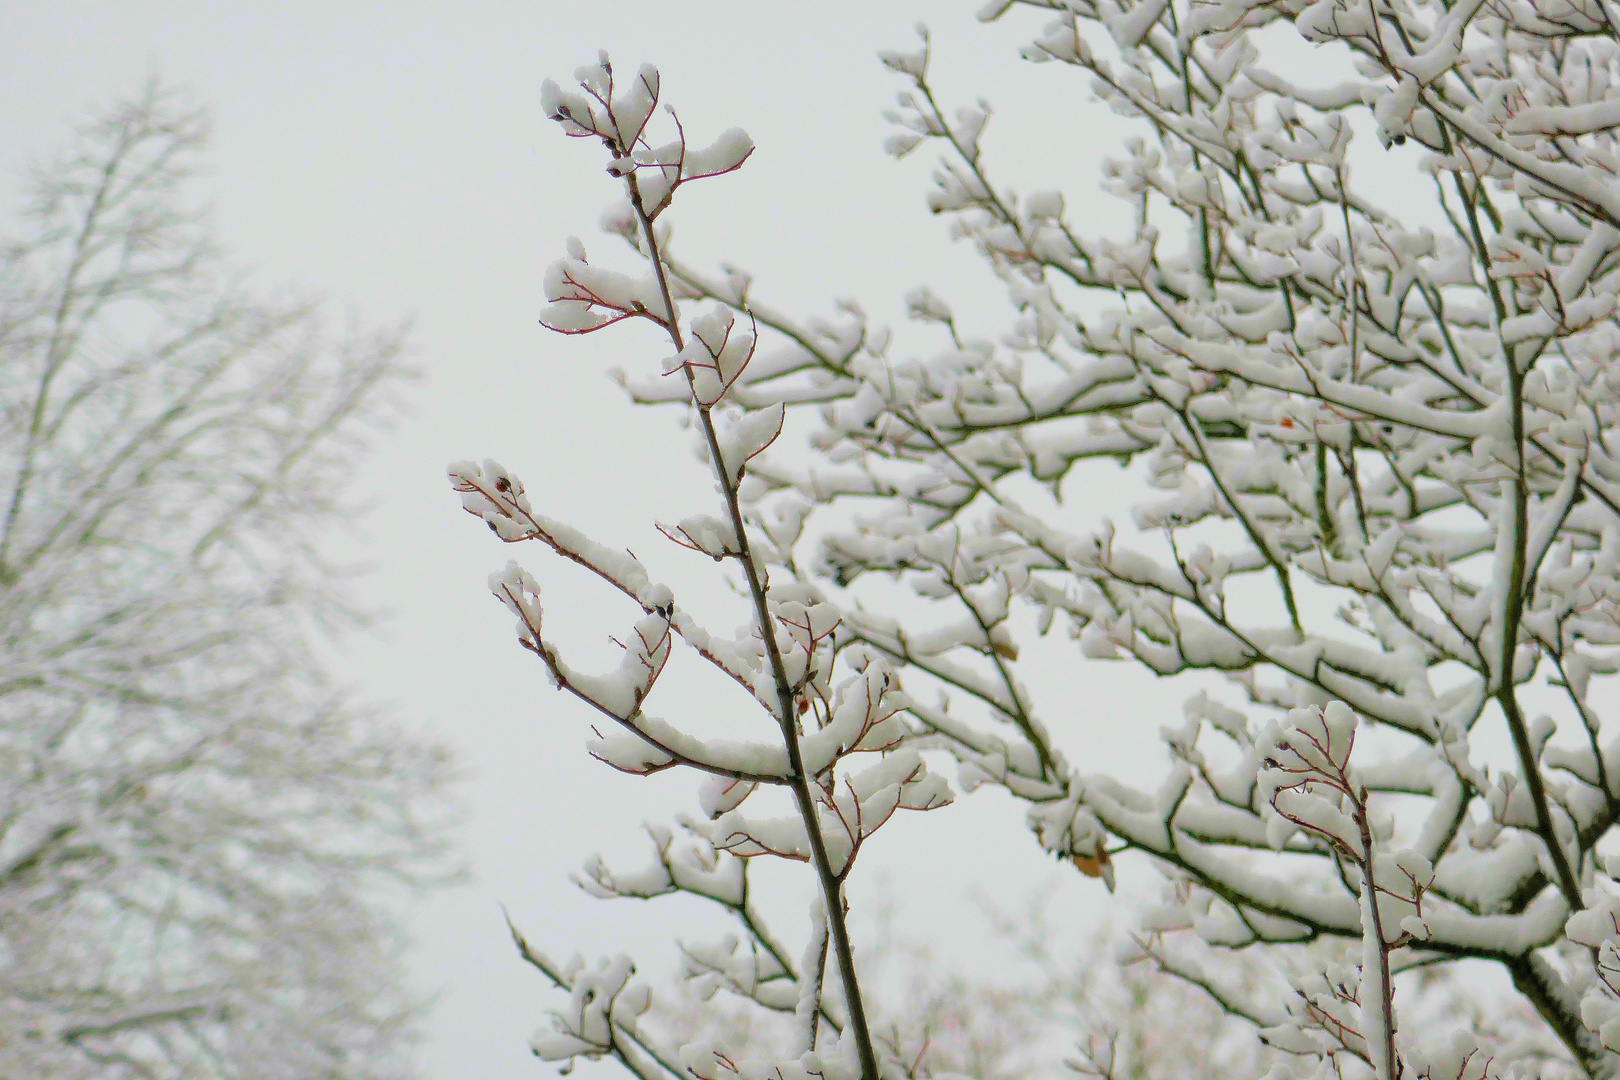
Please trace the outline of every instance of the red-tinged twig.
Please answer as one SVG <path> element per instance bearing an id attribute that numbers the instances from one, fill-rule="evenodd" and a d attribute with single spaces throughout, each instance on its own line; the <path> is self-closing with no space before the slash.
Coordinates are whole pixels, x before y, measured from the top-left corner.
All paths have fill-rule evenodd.
<path id="1" fill-rule="evenodd" d="M 834 873 L 819 826 L 819 815 L 800 751 L 795 694 L 778 647 L 764 582 L 750 550 L 738 489 L 739 479 L 728 474 L 710 407 L 693 397 L 705 439 L 738 542 L 741 563 L 778 696 L 778 720 L 788 754 L 792 789 L 803 821 L 820 882 L 849 1015 L 849 1026 L 856 1043 L 864 1080 L 878 1080 L 880 1073 L 860 991 L 846 919 L 840 876 Z M 647 255 L 658 282 L 665 308 L 670 316 L 669 334 L 678 352 L 684 350 L 684 340 L 674 313 L 673 299 L 650 214 L 643 208 L 635 175 L 625 177 L 631 202 L 644 231 Z M 687 376 L 690 382 L 695 378 L 689 368 Z"/>

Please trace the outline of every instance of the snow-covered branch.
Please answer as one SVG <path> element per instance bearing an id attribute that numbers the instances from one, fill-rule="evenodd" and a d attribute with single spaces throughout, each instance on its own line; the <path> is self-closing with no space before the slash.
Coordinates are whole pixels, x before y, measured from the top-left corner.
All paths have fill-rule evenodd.
<path id="1" fill-rule="evenodd" d="M 726 513 L 662 526 L 678 544 L 741 569 L 759 617 L 759 640 L 717 648 L 645 599 L 625 571 L 620 588 L 702 650 L 726 658 L 784 729 L 785 776 L 815 778 L 798 818 L 768 818 L 731 803 L 704 827 L 715 851 L 809 859 L 836 880 L 874 822 L 943 793 L 906 770 L 918 750 L 953 754 L 967 788 L 993 783 L 1025 802 L 1036 843 L 1108 883 L 1152 869 L 1168 875 L 1170 900 L 1146 916 L 1147 957 L 1216 1000 L 1292 1061 L 1276 1078 L 1331 1068 L 1470 1080 L 1519 1068 L 1596 1077 L 1613 1073 L 1617 1016 L 1603 846 L 1620 816 L 1614 675 L 1620 670 L 1620 150 L 1620 39 L 1607 7 L 1586 3 L 1361 3 L 1354 0 L 996 0 L 981 17 L 1040 9 L 1025 58 L 1090 91 L 1139 130 L 1103 168 L 1103 189 L 1124 201 L 1126 227 L 1103 236 L 1090 193 L 1005 183 L 993 160 L 988 102 L 956 109 L 934 71 L 931 41 L 881 57 L 903 83 L 890 153 L 939 152 L 927 208 L 949 219 L 1006 289 L 1007 317 L 986 327 L 925 286 L 904 296 L 917 333 L 903 339 L 842 300 L 828 318 L 799 316 L 733 267 L 716 274 L 677 258 L 652 224 L 687 173 L 679 154 L 625 144 L 621 110 L 640 139 L 643 103 L 588 71 L 562 123 L 610 143 L 631 197 L 605 224 L 651 265 L 650 277 L 611 276 L 572 251 L 549 290 L 573 330 L 644 316 L 667 328 L 677 354 L 661 368 L 621 376 L 634 401 L 690 409 L 717 467 Z M 1172 765 L 1161 783 L 1141 788 L 1077 765 L 1089 734 L 1074 705 L 1106 660 L 1226 680 L 1226 693 L 1201 683 L 1180 717 L 1153 718 Z M 1430 1038 L 1423 972 L 1466 961 L 1493 965 L 1513 987 L 1524 1037 L 1490 1046 L 1463 1028 Z M 1294 963 L 1275 1002 L 1240 994 L 1185 959 L 1191 943 Z M 459 483 L 503 538 L 537 537 L 593 568 L 599 560 L 463 470 Z M 1097 520 L 1083 495 L 1105 458 L 1130 464 L 1146 486 L 1126 525 Z M 848 659 L 884 673 L 856 719 L 836 723 L 826 665 Z M 1030 656 L 1062 647 L 1018 640 L 1019 606 L 1075 642 L 1066 683 L 1040 678 Z M 881 744 L 887 756 L 861 774 L 792 761 L 824 742 L 825 762 Z M 794 577 L 794 614 L 774 599 L 766 569 Z M 1108 1076 L 1116 1058 L 1103 1039 L 1085 1069 Z M 1400 199 L 1384 201 L 1374 173 L 1403 176 Z M 791 730 L 796 708 L 818 718 L 818 729 Z M 710 792 L 753 791 L 740 772 Z M 895 606 L 888 579 L 914 594 Z M 683 323 L 678 302 L 707 305 Z"/>

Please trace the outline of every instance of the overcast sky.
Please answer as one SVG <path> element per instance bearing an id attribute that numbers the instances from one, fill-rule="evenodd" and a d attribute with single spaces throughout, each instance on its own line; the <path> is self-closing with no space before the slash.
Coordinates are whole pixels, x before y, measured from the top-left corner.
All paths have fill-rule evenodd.
<path id="1" fill-rule="evenodd" d="M 694 806 L 691 781 L 667 775 L 644 781 L 613 774 L 584 755 L 589 718 L 550 689 L 537 663 L 514 644 L 510 618 L 488 595 L 484 577 L 515 554 L 542 580 L 560 639 L 579 643 L 578 663 L 611 662 L 607 637 L 632 617 L 542 551 L 508 551 L 458 509 L 442 477 L 448 460 L 492 456 L 522 475 L 538 508 L 642 554 L 675 581 L 718 581 L 655 538 L 651 520 L 711 511 L 712 486 L 670 413 L 636 412 L 602 373 L 613 365 L 650 370 L 662 356 L 656 339 L 634 330 L 585 340 L 550 337 L 536 324 L 543 271 L 573 233 L 604 258 L 619 255 L 594 224 L 614 193 L 591 144 L 566 140 L 540 116 L 539 86 L 608 49 L 622 67 L 653 61 L 695 142 L 740 125 L 759 146 L 744 172 L 684 194 L 673 213 L 679 250 L 700 266 L 727 260 L 757 273 L 759 295 L 805 316 L 827 312 L 837 296 L 857 297 L 880 320 L 899 321 L 903 292 L 925 282 L 970 315 L 1003 313 L 1000 288 L 924 207 L 929 151 L 897 164 L 882 154 L 883 112 L 901 84 L 874 59 L 879 48 L 911 47 L 919 14 L 937 33 L 937 81 L 954 102 L 986 97 L 1001 109 L 988 137 L 992 167 L 1024 189 L 1063 187 L 1075 201 L 1096 192 L 1096 164 L 1119 130 L 1072 73 L 1020 63 L 1015 50 L 1039 25 L 1029 17 L 983 28 L 971 19 L 978 0 L 917 5 L 848 0 L 801 3 L 332 3 L 160 2 L 112 5 L 37 0 L 0 9 L 0 169 L 9 203 L 20 168 L 59 149 L 75 119 L 156 77 L 188 90 L 216 121 L 206 191 L 227 251 L 266 286 L 292 283 L 375 325 L 412 320 L 415 358 L 426 377 L 412 389 L 416 415 L 379 445 L 362 478 L 375 509 L 363 525 L 368 599 L 393 613 L 381 638 L 356 645 L 350 670 L 365 695 L 456 750 L 465 766 L 472 884 L 430 901 L 416 921 L 416 980 L 442 995 L 422 1057 L 430 1080 L 551 1075 L 524 1047 L 546 1012 L 547 992 L 516 960 L 499 921 L 503 904 L 536 943 L 561 955 L 632 949 L 654 969 L 669 965 L 672 934 L 713 929 L 692 906 L 604 904 L 583 897 L 566 878 L 594 850 L 638 859 L 637 825 Z M 991 792 L 891 828 L 868 848 L 852 888 L 858 912 L 885 888 L 920 936 L 959 923 L 939 951 L 961 967 L 1004 962 L 966 898 L 975 886 L 1015 909 L 1039 889 L 1079 929 L 1108 909 L 1099 887 L 1042 857 L 1011 802 Z M 1071 651 L 1058 672 L 1060 741 L 1090 762 L 1130 757 L 1148 773 L 1161 768 L 1157 727 L 1179 720 L 1179 697 L 1124 666 L 1085 668 Z M 1119 503 L 1118 482 L 1086 501 L 1087 514 Z M 1153 888 L 1145 867 L 1125 867 L 1127 889 Z M 797 939 L 803 907 L 781 929 Z M 1120 203 L 1094 195 L 1102 219 Z"/>

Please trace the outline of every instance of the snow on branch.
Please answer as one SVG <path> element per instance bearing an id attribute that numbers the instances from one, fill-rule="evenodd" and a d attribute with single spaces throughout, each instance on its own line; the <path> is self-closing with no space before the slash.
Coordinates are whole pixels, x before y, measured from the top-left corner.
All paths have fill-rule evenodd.
<path id="1" fill-rule="evenodd" d="M 565 332 L 649 317 L 669 334 L 671 358 L 619 378 L 637 402 L 685 408 L 701 436 L 724 505 L 660 527 L 669 538 L 741 575 L 755 624 L 725 649 L 696 640 L 672 608 L 659 618 L 724 662 L 777 725 L 793 813 L 752 794 L 768 779 L 714 771 L 700 797 L 706 867 L 775 854 L 815 865 L 823 892 L 827 955 L 841 959 L 839 886 L 865 839 L 897 809 L 939 806 L 949 795 L 919 751 L 953 755 L 965 790 L 995 784 L 1025 803 L 1034 844 L 1108 885 L 1162 873 L 1167 900 L 1143 914 L 1143 959 L 1209 996 L 1285 1060 L 1271 1076 L 1609 1076 L 1620 1025 L 1607 847 L 1620 816 L 1614 675 L 1620 671 L 1620 196 L 1620 56 L 1610 12 L 1596 4 L 1183 0 L 997 1 L 980 18 L 1038 8 L 1024 53 L 1059 92 L 1075 81 L 1137 130 L 1103 164 L 1101 189 L 1121 201 L 1120 228 L 1102 229 L 1095 196 L 1035 176 L 1013 188 L 994 163 L 989 102 L 954 103 L 934 79 L 930 40 L 880 57 L 902 85 L 889 152 L 939 154 L 924 203 L 970 245 L 1005 290 L 1006 312 L 987 318 L 922 284 L 903 293 L 911 333 L 880 327 L 852 300 L 812 317 L 767 300 L 746 270 L 690 266 L 652 225 L 681 181 L 741 163 L 751 143 L 723 138 L 712 160 L 647 137 L 656 76 L 621 88 L 604 60 L 547 107 L 568 134 L 601 139 L 627 199 L 604 218 L 651 276 L 609 276 L 572 249 L 548 292 Z M 506 539 L 538 538 L 611 579 L 655 616 L 634 570 L 540 522 L 490 479 L 457 474 L 467 505 Z M 1179 717 L 1106 717 L 1086 692 L 1108 661 L 1199 680 Z M 1085 767 L 1093 722 L 1156 730 L 1170 768 L 1142 786 Z M 1510 987 L 1467 1019 L 1425 980 L 1465 961 L 1498 972 Z M 1243 953 L 1271 971 L 1275 1001 L 1212 976 L 1195 956 Z M 794 1052 L 865 1064 L 858 1009 L 836 1038 L 818 1020 Z M 820 984 L 782 955 L 756 1005 L 815 1000 Z M 1102 521 L 1089 494 L 1112 475 L 1142 486 L 1129 514 Z M 705 1077 L 752 1069 L 717 1046 L 694 1045 L 680 1066 Z M 722 894 L 702 873 L 672 870 L 625 887 Z M 702 961 L 740 987 L 750 978 L 741 944 Z M 1105 1074 L 1122 1060 L 1100 1047 L 1087 1067 Z M 683 321 L 676 300 L 705 305 Z"/>
<path id="2" fill-rule="evenodd" d="M 750 523 L 744 507 L 745 486 L 785 429 L 785 405 L 732 394 L 756 354 L 758 325 L 745 332 L 724 307 L 683 323 L 655 224 L 683 183 L 734 172 L 753 151 L 747 135 L 729 130 L 707 149 L 693 150 L 672 112 L 673 141 L 655 145 L 647 131 L 661 91 L 657 71 L 645 65 L 627 85 L 618 81 L 605 54 L 576 73 L 578 93 L 545 84 L 545 111 L 569 136 L 598 138 L 609 155 L 608 173 L 622 183 L 629 207 L 609 213 L 610 228 L 631 240 L 649 271 L 639 278 L 594 266 L 576 239 L 546 274 L 543 325 L 565 334 L 591 333 L 631 318 L 647 318 L 665 331 L 676 353 L 663 370 L 680 377 L 721 496 L 721 516 L 698 512 L 659 530 L 682 547 L 737 566 L 745 579 L 750 622 L 732 641 L 715 639 L 677 609 L 670 589 L 654 583 L 640 562 L 534 512 L 521 482 L 495 462 L 452 464 L 448 476 L 464 507 L 507 543 L 535 539 L 609 583 L 640 607 L 643 615 L 619 642 L 623 654 L 615 671 L 597 676 L 571 667 L 545 632 L 539 582 L 515 562 L 490 577 L 490 589 L 516 617 L 519 644 L 539 657 L 555 684 L 614 724 L 589 744 L 589 753 L 618 770 L 644 775 L 682 765 L 708 776 L 699 799 L 710 824 L 688 826 L 706 845 L 672 857 L 668 834 L 655 832 L 660 862 L 651 874 L 619 877 L 595 861 L 580 883 L 603 898 L 693 892 L 735 911 L 773 958 L 772 979 L 792 973 L 786 956 L 766 935 L 740 889 L 746 878 L 741 857 L 771 854 L 813 865 L 820 960 L 791 981 L 800 1045 L 774 1059 L 773 1074 L 878 1079 L 881 1065 L 865 1013 L 846 922 L 842 889 L 860 847 L 898 808 L 927 810 L 949 803 L 951 792 L 906 742 L 911 733 L 897 718 L 907 702 L 885 665 L 853 649 L 840 611 L 794 569 L 790 550 L 801 529 L 791 511 Z M 592 969 L 533 961 L 573 998 L 533 1049 L 548 1061 L 610 1055 L 641 1076 L 651 1063 L 684 1076 L 755 1070 L 709 1044 L 658 1045 L 637 1026 L 651 999 L 622 957 Z M 643 711 L 680 637 L 750 692 L 768 741 L 697 738 Z M 795 815 L 785 818 L 745 817 L 740 804 L 761 784 L 787 788 Z M 830 1011 L 821 992 L 829 955 L 837 964 L 843 1008 Z M 878 754 L 878 761 L 852 771 L 843 760 L 854 753 Z M 774 999 L 749 992 L 750 998 L 772 1008 Z"/>

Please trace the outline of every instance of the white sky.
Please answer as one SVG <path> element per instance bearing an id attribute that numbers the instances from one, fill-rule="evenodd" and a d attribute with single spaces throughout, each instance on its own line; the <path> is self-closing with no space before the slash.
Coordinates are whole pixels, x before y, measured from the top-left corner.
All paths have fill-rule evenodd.
<path id="1" fill-rule="evenodd" d="M 669 964 L 673 934 L 710 932 L 717 924 L 683 902 L 600 904 L 581 895 L 565 877 L 595 850 L 641 858 L 637 823 L 696 807 L 687 778 L 622 778 L 584 755 L 589 717 L 549 689 L 540 667 L 513 642 L 510 617 L 487 595 L 485 576 L 515 555 L 542 579 L 557 638 L 606 665 L 608 635 L 632 617 L 541 551 L 506 549 L 458 510 L 442 476 L 450 459 L 493 456 L 522 476 L 537 507 L 641 553 L 677 581 L 717 581 L 654 538 L 651 520 L 712 511 L 710 485 L 669 413 L 636 412 L 601 374 L 611 364 L 649 370 L 663 353 L 639 330 L 562 340 L 537 327 L 542 273 L 575 233 L 602 259 L 618 254 L 594 223 L 614 194 L 591 144 L 567 141 L 540 116 L 539 87 L 607 48 L 622 68 L 652 60 L 696 143 L 732 125 L 749 130 L 759 149 L 742 174 L 695 187 L 673 210 L 678 250 L 702 266 L 723 259 L 756 272 L 760 296 L 801 315 L 827 313 L 834 297 L 857 296 L 880 321 L 899 322 L 904 291 L 927 282 L 964 312 L 999 317 L 1001 290 L 923 206 L 930 150 L 898 165 L 882 154 L 883 111 L 902 84 L 874 59 L 879 48 L 913 46 L 912 21 L 924 13 L 937 34 L 936 80 L 952 102 L 984 96 L 1002 108 L 988 139 L 991 167 L 1026 190 L 1062 186 L 1075 201 L 1096 191 L 1096 162 L 1121 130 L 1071 72 L 1019 63 L 1015 50 L 1038 26 L 1027 16 L 980 28 L 970 0 L 918 5 L 828 0 L 812 4 L 595 2 L 555 3 L 163 2 L 111 5 L 34 0 L 0 10 L 0 175 L 8 204 L 20 168 L 63 147 L 69 125 L 91 107 L 136 91 L 149 73 L 190 90 L 216 119 L 207 190 L 225 248 L 264 285 L 299 284 L 373 325 L 409 319 L 424 380 L 414 388 L 415 417 L 378 445 L 362 483 L 376 509 L 364 525 L 369 598 L 393 611 L 384 638 L 357 646 L 349 668 L 365 694 L 456 749 L 468 773 L 466 847 L 475 881 L 429 902 L 417 920 L 416 980 L 442 995 L 422 1057 L 430 1079 L 551 1075 L 525 1049 L 549 996 L 515 958 L 498 913 L 504 903 L 534 942 L 560 955 L 631 949 L 654 970 Z M 951 964 L 980 968 L 1005 962 L 966 897 L 976 887 L 1011 909 L 1040 889 L 1078 928 L 1107 908 L 1100 887 L 1042 857 L 1011 802 L 991 792 L 891 827 L 865 851 L 851 891 L 862 919 L 881 884 Z M 1063 744 L 1088 767 L 1138 746 L 1137 774 L 1158 773 L 1157 727 L 1179 721 L 1181 695 L 1124 666 L 1086 667 L 1067 645 L 1044 668 L 1045 682 L 1070 697 L 1052 711 Z M 1085 494 L 1082 513 L 1117 512 L 1122 484 Z M 1122 869 L 1127 889 L 1151 890 L 1152 874 L 1138 863 Z M 780 931 L 796 942 L 804 909 L 791 907 Z M 1094 194 L 1104 219 L 1122 204 Z"/>

